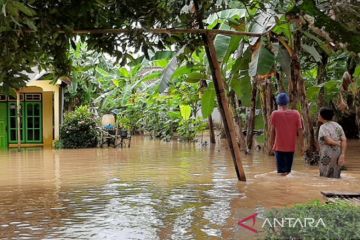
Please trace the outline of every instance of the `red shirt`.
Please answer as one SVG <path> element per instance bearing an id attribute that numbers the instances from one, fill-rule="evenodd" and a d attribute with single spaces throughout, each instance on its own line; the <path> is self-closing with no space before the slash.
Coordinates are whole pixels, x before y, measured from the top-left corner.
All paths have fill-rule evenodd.
<path id="1" fill-rule="evenodd" d="M 271 113 L 270 123 L 275 129 L 275 140 L 273 148 L 274 151 L 289 152 L 295 152 L 297 136 L 298 129 L 302 127 L 302 121 L 299 112 L 296 110 L 277 110 Z"/>

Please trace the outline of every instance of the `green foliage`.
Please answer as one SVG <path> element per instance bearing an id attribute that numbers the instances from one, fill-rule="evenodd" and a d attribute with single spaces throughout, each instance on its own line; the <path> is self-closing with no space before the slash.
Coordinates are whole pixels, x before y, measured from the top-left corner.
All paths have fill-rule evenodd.
<path id="1" fill-rule="evenodd" d="M 71 62 L 67 54 L 71 44 L 74 48 L 74 41 L 78 39 L 76 31 L 88 29 L 125 29 L 128 33 L 120 34 L 103 34 L 83 35 L 79 38 L 88 43 L 89 49 L 107 53 L 123 65 L 132 59 L 131 49 L 135 49 L 143 52 L 148 60 L 152 52 L 163 49 L 167 46 L 191 44 L 194 48 L 200 41 L 196 38 L 185 36 L 179 36 L 144 34 L 143 30 L 151 28 L 182 27 L 190 26 L 193 22 L 193 18 L 190 12 L 182 11 L 185 2 L 172 0 L 168 1 L 158 0 L 151 1 L 141 0 L 134 1 L 130 0 L 120 1 L 105 0 L 93 1 L 70 1 L 36 0 L 27 1 L 21 0 L 9 0 L 0 2 L 0 36 L 2 40 L 2 46 L 0 66 L 0 81 L 3 89 L 18 88 L 23 86 L 28 77 L 24 72 L 31 72 L 30 67 L 37 66 L 54 71 L 55 79 L 64 75 L 69 76 L 71 71 Z M 219 9 L 214 1 L 200 3 L 205 11 Z"/>
<path id="2" fill-rule="evenodd" d="M 96 123 L 88 107 L 86 106 L 80 106 L 74 111 L 68 113 L 65 117 L 64 122 L 61 128 L 60 133 L 60 138 L 64 148 L 87 148 L 96 147 L 97 143 L 97 136 Z"/>
<path id="3" fill-rule="evenodd" d="M 277 58 L 276 60 L 279 62 L 281 70 L 285 76 L 285 83 L 284 81 L 285 86 L 288 86 L 288 84 L 291 80 L 291 58 L 287 50 L 281 45 L 280 44 L 278 53 Z"/>
<path id="4" fill-rule="evenodd" d="M 56 140 L 58 141 L 55 141 L 54 145 L 55 149 L 63 149 L 64 148 L 63 143 L 61 140 Z"/>
<path id="5" fill-rule="evenodd" d="M 179 127 L 178 125 L 177 131 L 181 139 L 185 141 L 191 141 L 195 139 L 197 133 L 201 132 L 201 131 L 205 130 L 205 129 L 207 125 L 202 119 L 198 118 L 197 119 L 193 118 L 186 119 L 188 120 L 182 119 L 179 123 Z"/>
<path id="6" fill-rule="evenodd" d="M 181 118 L 180 112 L 177 116 L 174 112 L 179 112 L 178 105 L 178 100 L 171 100 L 168 96 L 156 95 L 148 100 L 145 108 L 143 112 L 143 117 L 139 120 L 141 125 L 144 130 L 148 132 L 154 137 L 166 140 L 170 140 L 174 133 L 176 129 Z"/>
<path id="7" fill-rule="evenodd" d="M 302 47 L 302 48 L 312 56 L 316 62 L 321 62 L 322 57 L 321 56 L 314 46 L 310 46 L 310 45 L 303 44 Z"/>
<path id="8" fill-rule="evenodd" d="M 349 27 L 337 21 L 332 19 L 331 17 L 327 15 L 316 6 L 316 2 L 313 0 L 305 0 L 300 4 L 295 7 L 289 12 L 292 14 L 302 11 L 310 16 L 314 17 L 314 25 L 320 28 L 325 30 L 330 36 L 332 38 L 339 42 L 347 43 L 347 47 L 350 51 L 359 52 L 360 50 L 360 36 L 359 32 L 355 31 Z"/>
<path id="9" fill-rule="evenodd" d="M 102 89 L 102 84 L 101 79 L 102 74 L 107 74 L 107 70 L 112 68 L 113 62 L 109 61 L 104 55 L 88 49 L 87 43 L 79 41 L 74 44 L 74 48 L 70 48 L 67 56 L 71 59 L 72 65 L 72 70 L 70 76 L 71 80 L 71 84 L 65 88 L 65 109 L 73 109 L 77 106 L 84 105 L 92 105 L 92 101 L 99 96 Z"/>
<path id="10" fill-rule="evenodd" d="M 276 227 L 276 228 L 270 226 L 266 224 L 265 235 L 265 239 L 360 239 L 360 233 L 358 230 L 360 227 L 360 207 L 352 205 L 348 203 L 339 201 L 340 202 L 329 204 L 324 204 L 317 201 L 312 203 L 295 205 L 294 207 L 282 209 L 273 210 L 266 214 L 266 217 L 270 219 L 270 223 L 274 219 L 287 218 L 302 219 L 303 222 L 305 218 L 314 218 L 316 222 L 321 218 L 326 226 L 319 224 L 318 227 L 308 227 L 301 228 L 300 224 L 296 224 L 294 227 L 290 227 L 285 224 L 285 226 L 280 228 Z"/>
<path id="11" fill-rule="evenodd" d="M 167 65 L 162 74 L 161 80 L 159 84 L 159 89 L 160 93 L 165 91 L 168 87 L 170 83 L 169 83 L 178 67 L 179 63 L 178 56 L 183 53 L 185 48 L 183 47 L 182 47 L 175 56 L 172 57 L 170 61 Z"/>
<path id="12" fill-rule="evenodd" d="M 239 79 L 235 79 L 233 78 L 230 83 L 230 86 L 232 90 L 234 90 L 237 95 L 242 102 L 242 105 L 248 107 L 250 107 L 251 101 L 251 97 L 252 87 L 251 83 L 250 78 L 248 75 L 241 75 Z"/>
<path id="13" fill-rule="evenodd" d="M 263 43 L 261 43 L 259 47 L 258 46 L 252 54 L 252 59 L 249 66 L 249 74 L 250 76 L 263 75 L 269 73 L 274 67 L 274 55 L 265 47 Z"/>
<path id="14" fill-rule="evenodd" d="M 243 18 L 246 17 L 247 13 L 246 9 L 234 9 L 236 8 L 232 9 L 225 10 L 211 14 L 207 19 L 206 22 L 208 24 L 208 28 L 211 29 L 215 27 L 216 25 L 225 23 L 230 26 L 232 22 L 238 21 Z"/>
<path id="15" fill-rule="evenodd" d="M 187 105 L 180 105 L 180 112 L 183 119 L 184 120 L 186 121 L 187 119 L 188 121 L 191 115 L 191 106 Z"/>
<path id="16" fill-rule="evenodd" d="M 199 83 L 204 80 L 210 83 L 201 100 L 201 109 L 204 118 L 210 116 L 216 104 L 214 88 L 210 80 L 211 74 L 201 38 L 194 34 L 145 34 L 143 30 L 155 28 L 194 28 L 193 7 L 186 1 L 165 0 L 113 1 L 108 0 L 90 1 L 32 1 L 9 0 L 0 2 L 0 36 L 3 42 L 0 65 L 0 86 L 6 90 L 23 86 L 31 66 L 36 65 L 54 71 L 54 80 L 64 74 L 71 77 L 72 83 L 66 90 L 66 105 L 71 109 L 82 104 L 86 104 L 98 109 L 100 114 L 116 110 L 118 114 L 120 124 L 133 130 L 143 130 L 151 132 L 158 137 L 168 139 L 179 129 L 192 128 L 193 124 L 185 122 L 195 118 L 200 106 Z M 324 87 L 326 99 L 330 101 L 336 96 L 342 75 L 346 69 L 346 59 L 349 54 L 335 53 L 332 46 L 340 42 L 349 43 L 343 46 L 353 50 L 359 43 L 347 38 L 351 32 L 357 40 L 357 26 L 347 30 L 348 24 L 343 26 L 332 20 L 324 14 L 329 12 L 329 8 L 324 10 L 312 0 L 301 1 L 297 4 L 293 1 L 223 1 L 199 1 L 206 28 L 236 31 L 272 32 L 263 37 L 233 36 L 216 35 L 215 40 L 216 51 L 223 75 L 227 83 L 227 91 L 234 91 L 244 107 L 250 107 L 251 91 L 251 78 L 280 69 L 286 87 L 291 75 L 289 51 L 284 47 L 294 48 L 293 33 L 297 26 L 291 22 L 292 14 L 304 11 L 318 20 L 314 22 L 319 29 L 328 31 L 335 42 L 329 43 L 328 39 L 314 31 L 304 21 L 301 52 L 304 75 L 309 75 L 306 88 L 312 104 L 317 101 L 316 94 Z M 326 83 L 319 85 L 314 74 L 317 70 L 316 63 L 321 61 L 323 53 L 329 55 L 328 76 Z M 79 37 L 72 31 L 82 29 L 110 29 L 125 29 L 127 33 L 113 34 L 89 34 Z M 354 95 L 359 92 L 357 82 L 349 86 Z M 143 54 L 135 60 L 132 49 Z M 186 118 L 182 106 L 187 106 Z M 329 23 L 334 23 L 334 27 L 330 29 Z M 336 32 L 341 33 L 337 38 Z M 287 42 L 289 47 L 282 43 Z"/>
<path id="17" fill-rule="evenodd" d="M 214 85 L 213 83 L 210 83 L 208 87 L 202 96 L 201 101 L 201 106 L 202 114 L 204 118 L 208 118 L 212 113 L 214 109 L 216 106 L 216 98 L 215 100 L 216 95 Z"/>

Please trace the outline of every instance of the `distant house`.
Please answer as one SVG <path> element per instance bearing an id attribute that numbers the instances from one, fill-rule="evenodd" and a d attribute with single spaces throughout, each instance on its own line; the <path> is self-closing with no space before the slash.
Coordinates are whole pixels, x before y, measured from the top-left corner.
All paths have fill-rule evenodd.
<path id="1" fill-rule="evenodd" d="M 19 90 L 21 105 L 21 147 L 36 147 L 40 146 L 47 147 L 53 147 L 55 140 L 59 140 L 59 131 L 63 112 L 62 89 L 63 83 L 59 79 L 55 85 L 49 80 L 41 80 L 35 79 L 28 82 L 27 85 Z M 18 143 L 16 107 L 17 103 L 15 97 L 2 94 L 0 94 L 0 149 L 5 149 L 9 147 L 16 147 Z"/>

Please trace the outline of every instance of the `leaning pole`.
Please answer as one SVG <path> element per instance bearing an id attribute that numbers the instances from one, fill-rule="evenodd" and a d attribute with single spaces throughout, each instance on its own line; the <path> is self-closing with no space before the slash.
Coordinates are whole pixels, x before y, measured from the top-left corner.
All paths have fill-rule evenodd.
<path id="1" fill-rule="evenodd" d="M 240 149 L 238 144 L 237 139 L 236 133 L 234 125 L 234 116 L 232 112 L 229 107 L 228 100 L 225 93 L 225 82 L 221 70 L 220 66 L 217 60 L 216 51 L 214 44 L 214 34 L 209 33 L 207 34 L 201 34 L 203 40 L 206 53 L 208 59 L 209 65 L 211 71 L 220 111 L 223 121 L 228 143 L 234 164 L 236 173 L 239 181 L 246 181 L 245 173 L 242 165 Z M 199 10 L 199 6 L 197 0 L 194 0 L 194 8 L 197 19 L 198 24 L 200 29 L 204 29 L 202 21 L 202 17 Z"/>

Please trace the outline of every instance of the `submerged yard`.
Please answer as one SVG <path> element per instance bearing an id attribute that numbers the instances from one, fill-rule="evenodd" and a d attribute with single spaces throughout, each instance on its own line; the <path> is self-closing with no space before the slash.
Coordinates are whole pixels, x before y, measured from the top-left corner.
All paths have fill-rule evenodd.
<path id="1" fill-rule="evenodd" d="M 307 167 L 301 159 L 296 159 L 293 173 L 286 177 L 279 177 L 275 172 L 276 167 L 274 159 L 256 151 L 253 155 L 243 156 L 243 162 L 247 177 L 247 182 L 238 182 L 230 155 L 224 143 L 213 146 L 201 147 L 199 143 L 191 144 L 156 141 L 141 137 L 134 137 L 131 148 L 114 148 L 70 150 L 24 149 L 20 152 L 11 149 L 0 154 L 0 239 L 7 239 L 180 239 L 230 239 L 257 238 L 256 234 L 238 226 L 239 220 L 256 212 L 261 213 L 272 208 L 278 208 L 322 198 L 320 191 L 359 191 L 358 184 L 360 177 L 360 161 L 356 154 L 356 149 L 360 147 L 360 141 L 352 141 L 349 145 L 347 171 L 342 172 L 342 179 L 319 178 L 317 167 Z M 261 223 L 257 222 L 255 227 L 260 231 Z"/>

